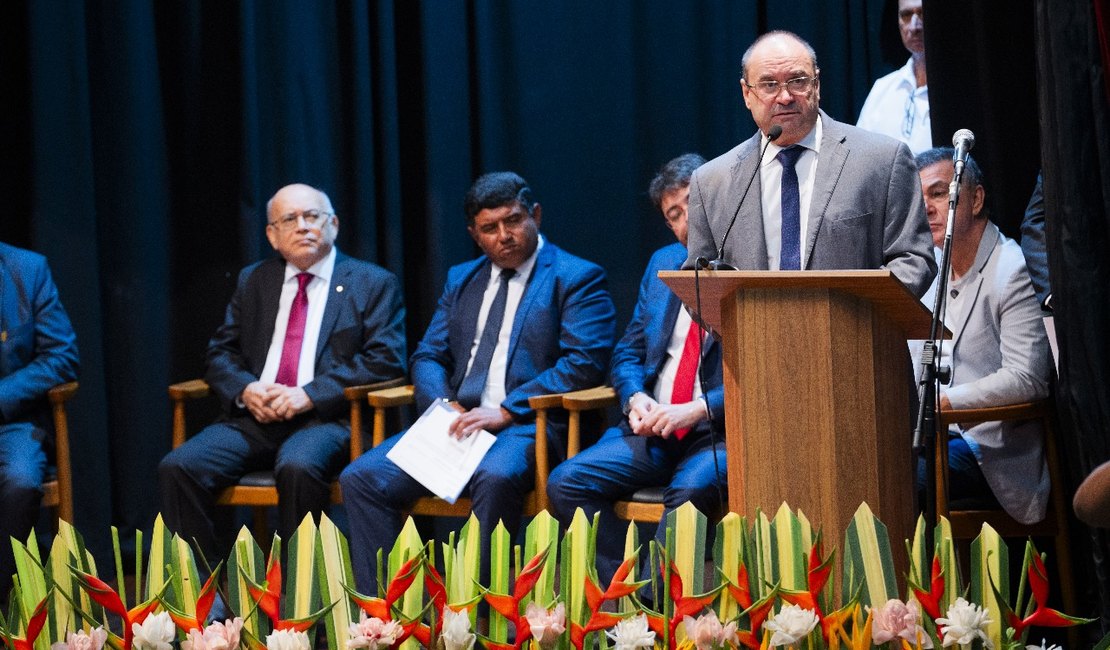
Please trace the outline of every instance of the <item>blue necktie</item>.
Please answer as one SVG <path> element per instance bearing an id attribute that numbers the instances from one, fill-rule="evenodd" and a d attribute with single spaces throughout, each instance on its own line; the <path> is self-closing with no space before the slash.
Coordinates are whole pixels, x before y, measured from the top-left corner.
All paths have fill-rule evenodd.
<path id="1" fill-rule="evenodd" d="M 489 369 L 499 336 L 506 309 L 509 281 L 517 272 L 513 269 L 502 269 L 500 276 L 500 287 L 489 309 L 479 345 L 469 371 L 457 391 L 457 402 L 467 410 L 479 406 L 487 382 Z"/>
<path id="2" fill-rule="evenodd" d="M 806 149 L 799 146 L 791 146 L 780 151 L 776 157 L 782 167 L 781 192 L 781 246 L 779 258 L 779 270 L 800 270 L 800 203 L 798 178 L 795 166 L 799 158 Z"/>

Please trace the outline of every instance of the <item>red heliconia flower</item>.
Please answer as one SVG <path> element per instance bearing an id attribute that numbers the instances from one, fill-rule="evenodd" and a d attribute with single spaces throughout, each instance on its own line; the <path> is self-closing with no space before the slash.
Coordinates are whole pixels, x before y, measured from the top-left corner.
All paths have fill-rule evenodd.
<path id="1" fill-rule="evenodd" d="M 586 634 L 597 631 L 607 629 L 617 624 L 625 616 L 599 611 L 605 601 L 618 599 L 631 595 L 647 582 L 625 582 L 636 562 L 637 557 L 633 556 L 626 559 L 615 572 L 607 589 L 603 593 L 600 588 L 588 575 L 585 579 L 584 590 L 591 616 L 584 626 L 572 621 L 570 625 L 571 642 L 577 650 L 582 650 Z"/>
<path id="2" fill-rule="evenodd" d="M 738 630 L 737 635 L 740 642 L 749 648 L 758 649 L 761 645 L 761 629 L 769 614 L 774 604 L 778 588 L 773 589 L 770 593 L 758 602 L 754 602 L 750 587 L 749 575 L 745 565 L 741 563 L 738 568 L 736 582 L 726 581 L 726 589 L 743 611 L 740 615 L 748 615 L 750 630 Z"/>
<path id="3" fill-rule="evenodd" d="M 945 589 L 945 580 L 942 569 L 939 555 L 934 555 L 931 567 L 930 586 L 928 592 L 920 587 L 911 583 L 911 591 L 923 610 L 933 621 L 942 616 L 940 608 L 940 601 Z"/>
<path id="4" fill-rule="evenodd" d="M 216 583 L 222 564 L 217 566 L 202 587 L 195 604 L 195 615 L 190 615 L 177 609 L 163 600 L 162 605 L 180 630 L 186 634 L 193 629 L 203 630 L 209 613 L 213 605 L 216 594 Z"/>
<path id="5" fill-rule="evenodd" d="M 806 591 L 799 591 L 781 590 L 783 599 L 792 604 L 814 611 L 820 622 L 824 639 L 828 643 L 836 634 L 836 629 L 850 614 L 847 607 L 831 614 L 826 615 L 822 610 L 819 603 L 819 597 L 821 592 L 825 587 L 831 574 L 834 554 L 830 555 L 822 561 L 821 556 L 821 538 L 819 534 L 811 549 L 809 556 Z"/>
<path id="6" fill-rule="evenodd" d="M 1014 628 L 1014 638 L 1020 638 L 1028 627 L 1035 625 L 1043 627 L 1068 627 L 1088 622 L 1092 620 L 1070 616 L 1047 606 L 1049 594 L 1049 583 L 1045 566 L 1039 554 L 1034 550 L 1027 574 L 1031 592 L 1036 606 L 1028 616 L 1021 618 L 1014 612 L 1007 608 L 1006 615 L 1008 624 Z"/>
<path id="7" fill-rule="evenodd" d="M 255 601 L 259 609 L 269 617 L 274 630 L 306 631 L 310 628 L 333 607 L 334 603 L 328 605 L 322 609 L 304 618 L 292 619 L 281 619 L 280 603 L 282 592 L 282 577 L 281 564 L 278 558 L 271 556 L 265 582 L 259 586 L 241 567 L 240 572 L 251 598 Z"/>
<path id="8" fill-rule="evenodd" d="M 160 602 L 160 593 L 129 610 L 125 606 L 119 594 L 103 581 L 96 577 L 71 566 L 71 570 L 79 583 L 93 601 L 102 606 L 110 612 L 119 616 L 123 623 L 123 629 L 122 646 L 123 650 L 131 650 L 133 639 L 133 624 L 137 623 L 141 624 L 151 612 L 157 608 Z M 119 639 L 119 637 L 109 631 L 109 636 Z"/>
<path id="9" fill-rule="evenodd" d="M 535 586 L 539 579 L 549 553 L 550 546 L 531 559 L 524 567 L 516 578 L 512 595 L 496 594 L 488 591 L 482 596 L 492 608 L 513 624 L 515 631 L 515 642 L 513 645 L 486 641 L 487 648 L 494 650 L 520 649 L 527 640 L 531 638 L 531 628 L 525 615 L 521 613 L 520 603 Z"/>
<path id="10" fill-rule="evenodd" d="M 22 638 L 9 634 L 0 627 L 0 639 L 13 650 L 32 650 L 36 641 L 44 626 L 48 611 L 46 606 L 49 594 L 34 608 L 28 621 L 25 633 Z"/>
<path id="11" fill-rule="evenodd" d="M 655 632 L 660 639 L 666 639 L 668 648 L 676 648 L 676 640 L 675 636 L 677 625 L 687 616 L 694 616 L 709 606 L 716 597 L 719 589 L 698 596 L 684 596 L 682 579 L 674 562 L 669 562 L 668 567 L 670 575 L 670 594 L 674 609 L 671 619 L 667 622 L 662 615 L 645 612 L 649 628 Z M 666 570 L 661 566 L 661 572 Z"/>

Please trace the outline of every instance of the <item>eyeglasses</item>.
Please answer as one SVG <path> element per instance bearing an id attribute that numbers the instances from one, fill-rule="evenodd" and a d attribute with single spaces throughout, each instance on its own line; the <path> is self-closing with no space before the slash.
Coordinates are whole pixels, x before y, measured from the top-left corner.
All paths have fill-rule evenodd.
<path id="1" fill-rule="evenodd" d="M 907 8 L 900 11 L 898 15 L 900 22 L 908 25 L 915 15 L 917 17 L 919 23 L 923 23 L 923 10 L 920 6 L 916 8 Z"/>
<path id="2" fill-rule="evenodd" d="M 313 209 L 304 211 L 297 213 L 289 213 L 282 216 L 273 221 L 268 222 L 268 225 L 272 226 L 281 231 L 285 232 L 293 230 L 297 227 L 299 219 L 303 219 L 305 224 L 309 227 L 322 226 L 334 213 Z"/>
<path id="3" fill-rule="evenodd" d="M 781 92 L 782 87 L 785 86 L 788 92 L 792 95 L 804 95 L 810 91 L 819 78 L 816 73 L 814 76 L 802 76 L 793 78 L 781 83 L 775 80 L 768 80 L 760 81 L 754 84 L 750 84 L 746 80 L 742 80 L 745 85 L 751 90 L 755 91 L 762 97 L 768 99 L 778 96 Z"/>

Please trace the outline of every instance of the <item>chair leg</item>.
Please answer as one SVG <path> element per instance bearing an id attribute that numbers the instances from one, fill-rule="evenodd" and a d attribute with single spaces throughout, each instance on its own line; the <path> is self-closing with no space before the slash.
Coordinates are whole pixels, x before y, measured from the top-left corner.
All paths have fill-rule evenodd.
<path id="1" fill-rule="evenodd" d="M 269 543 L 269 537 L 267 536 L 268 528 L 267 506 L 256 506 L 252 508 L 253 516 L 253 525 L 255 538 L 260 547 L 268 547 Z"/>

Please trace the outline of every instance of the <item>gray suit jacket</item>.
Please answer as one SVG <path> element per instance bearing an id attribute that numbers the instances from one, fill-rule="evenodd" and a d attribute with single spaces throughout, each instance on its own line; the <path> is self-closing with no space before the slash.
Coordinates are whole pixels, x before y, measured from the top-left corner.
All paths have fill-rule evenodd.
<path id="1" fill-rule="evenodd" d="M 974 264 L 959 289 L 964 298 L 974 299 L 969 309 L 959 318 L 946 316 L 946 325 L 953 333 L 952 341 L 944 341 L 942 362 L 953 367 L 951 385 L 943 389 L 954 408 L 976 408 L 1011 404 L 1041 399 L 1049 394 L 1051 363 L 1041 309 L 1035 295 L 1020 246 L 1000 233 L 994 223 L 988 223 L 980 242 Z M 1025 524 L 1043 520 L 1049 491 L 1049 479 L 1043 455 L 1043 431 L 1038 420 L 1018 422 L 987 422 L 960 431 L 975 454 L 987 481 L 999 502 L 1011 516 Z M 929 306 L 933 305 L 934 284 L 923 300 Z"/>
<path id="2" fill-rule="evenodd" d="M 821 111 L 822 138 L 808 221 L 808 235 L 801 267 L 805 269 L 864 269 L 887 268 L 917 296 L 923 295 L 937 272 L 931 237 L 924 210 L 919 176 L 910 151 L 901 142 L 835 121 Z M 688 257 L 685 266 L 691 268 L 698 256 L 712 260 L 734 214 L 739 214 L 724 250 L 724 260 L 742 270 L 768 269 L 761 203 L 760 179 L 758 174 L 741 206 L 741 196 L 759 161 L 760 132 L 752 138 L 699 168 L 690 180 Z"/>

